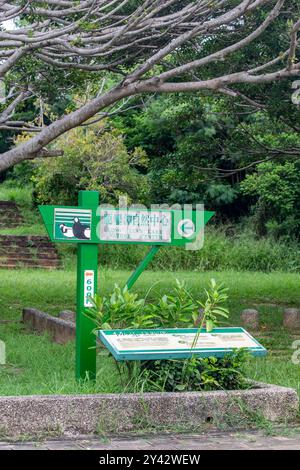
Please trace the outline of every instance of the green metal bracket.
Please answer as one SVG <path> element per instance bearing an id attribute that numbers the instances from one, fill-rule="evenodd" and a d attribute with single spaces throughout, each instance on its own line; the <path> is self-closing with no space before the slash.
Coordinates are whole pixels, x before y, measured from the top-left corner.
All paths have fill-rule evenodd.
<path id="1" fill-rule="evenodd" d="M 159 249 L 161 245 L 156 245 L 151 247 L 149 251 L 139 264 L 135 270 L 131 275 L 127 281 L 125 285 L 129 289 L 132 287 L 142 273 L 147 267 Z"/>

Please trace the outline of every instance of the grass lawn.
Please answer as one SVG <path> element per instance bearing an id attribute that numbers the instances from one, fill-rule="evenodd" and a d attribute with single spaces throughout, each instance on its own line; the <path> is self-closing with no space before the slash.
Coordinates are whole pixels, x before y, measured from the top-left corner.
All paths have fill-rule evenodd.
<path id="1" fill-rule="evenodd" d="M 6 342 L 7 356 L 7 364 L 0 367 L 0 395 L 14 395 L 27 394 L 117 392 L 123 390 L 116 368 L 112 360 L 105 357 L 98 357 L 98 375 L 96 384 L 77 384 L 74 379 L 74 342 L 64 346 L 51 343 L 46 336 L 38 336 L 27 331 L 19 321 L 23 307 L 35 307 L 57 316 L 62 309 L 75 309 L 75 268 L 62 271 L 0 270 L 0 339 Z M 270 350 L 267 358 L 252 359 L 248 365 L 248 376 L 255 379 L 295 387 L 300 394 L 300 365 L 292 365 L 291 358 L 293 351 L 290 346 L 297 337 L 290 334 L 281 327 L 282 306 L 300 306 L 300 274 L 276 273 L 267 274 L 261 273 L 233 272 L 160 272 L 150 271 L 144 273 L 134 288 L 149 299 L 169 291 L 175 278 L 184 279 L 195 295 L 200 296 L 211 277 L 224 282 L 229 288 L 230 299 L 229 304 L 231 314 L 229 325 L 239 325 L 239 314 L 242 308 L 255 307 L 261 312 L 262 320 L 261 331 L 255 336 Z M 99 290 L 108 292 L 116 282 L 123 285 L 131 273 L 124 271 L 101 270 L 99 274 Z"/>

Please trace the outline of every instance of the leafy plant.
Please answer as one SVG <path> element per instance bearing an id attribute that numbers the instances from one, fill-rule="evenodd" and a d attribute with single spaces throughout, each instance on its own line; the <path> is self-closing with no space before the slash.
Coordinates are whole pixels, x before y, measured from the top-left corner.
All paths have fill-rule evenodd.
<path id="1" fill-rule="evenodd" d="M 145 298 L 139 298 L 137 293 L 133 293 L 126 287 L 122 289 L 116 284 L 112 293 L 109 297 L 103 297 L 97 294 L 92 300 L 93 307 L 86 309 L 85 314 L 95 322 L 97 328 L 105 329 L 120 328 L 130 329 L 153 328 L 173 328 L 186 326 L 192 327 L 198 314 L 198 306 L 191 295 L 188 291 L 184 282 L 176 281 L 176 285 L 174 289 L 170 294 L 162 296 L 156 304 L 152 303 L 146 303 Z"/>
<path id="2" fill-rule="evenodd" d="M 54 147 L 64 149 L 64 156 L 47 161 L 40 161 L 32 178 L 34 186 L 35 202 L 40 203 L 67 204 L 76 204 L 78 191 L 83 189 L 88 190 L 99 190 L 101 194 L 101 200 L 110 203 L 115 203 L 121 195 L 126 196 L 129 202 L 136 201 L 143 203 L 148 203 L 148 180 L 146 175 L 144 174 L 148 164 L 147 156 L 141 148 L 137 147 L 130 152 L 127 151 L 122 134 L 105 123 L 98 123 L 85 128 L 76 128 L 57 140 Z"/>
<path id="3" fill-rule="evenodd" d="M 108 297 L 97 295 L 92 299 L 93 307 L 86 309 L 85 314 L 94 321 L 96 328 L 106 329 L 119 328 L 130 328 L 134 329 L 145 328 L 152 328 L 156 326 L 155 319 L 155 315 L 151 310 L 151 306 L 145 306 L 145 299 L 139 299 L 138 294 L 130 292 L 127 287 L 121 289 L 116 283 L 112 294 Z"/>
<path id="4" fill-rule="evenodd" d="M 104 304 L 106 303 L 106 299 L 101 296 L 97 294 L 92 298 L 90 300 L 93 306 L 85 310 L 85 315 L 91 319 L 95 324 L 96 328 L 105 329 L 112 329 L 111 321 L 112 321 L 111 315 L 111 311 L 105 308 Z"/>
<path id="5" fill-rule="evenodd" d="M 135 377 L 133 386 L 135 390 L 150 391 L 164 391 L 168 392 L 181 391 L 205 391 L 221 389 L 241 389 L 249 387 L 249 382 L 245 379 L 244 370 L 245 364 L 248 358 L 248 351 L 241 349 L 222 358 L 211 357 L 207 358 L 199 358 L 193 357 L 186 363 L 180 360 L 142 361 L 140 373 Z M 182 375 L 188 376 L 188 380 L 182 381 Z M 184 367 L 187 370 L 183 371 Z"/>
<path id="6" fill-rule="evenodd" d="M 181 327 L 192 327 L 194 324 L 198 308 L 197 304 L 187 289 L 185 282 L 181 282 L 176 279 L 176 286 L 172 294 L 164 295 L 159 299 L 158 304 L 150 306 L 155 313 L 159 323 L 159 326 L 166 328 Z"/>
<path id="7" fill-rule="evenodd" d="M 227 319 L 229 315 L 228 309 L 222 306 L 228 298 L 228 294 L 227 293 L 228 289 L 221 284 L 217 284 L 216 280 L 211 278 L 209 289 L 205 289 L 206 297 L 205 302 L 198 301 L 200 305 L 203 309 L 203 317 L 200 326 L 200 331 L 203 324 L 206 323 L 206 328 L 207 332 L 212 331 L 218 324 L 221 318 Z"/>
<path id="8" fill-rule="evenodd" d="M 86 315 L 93 320 L 97 328 L 105 329 L 120 328 L 130 329 L 151 328 L 166 328 L 193 327 L 199 316 L 199 305 L 203 307 L 204 312 L 199 330 L 200 330 L 205 321 L 207 331 L 211 331 L 218 323 L 219 317 L 228 318 L 228 310 L 221 306 L 227 299 L 227 289 L 221 284 L 218 285 L 214 279 L 211 279 L 209 289 L 205 291 L 207 297 L 204 303 L 200 301 L 196 302 L 193 297 L 187 289 L 185 283 L 176 280 L 176 285 L 173 291 L 169 294 L 163 295 L 156 304 L 152 303 L 146 303 L 145 298 L 139 298 L 138 294 L 129 291 L 127 287 L 121 289 L 116 283 L 112 294 L 107 297 L 96 294 L 92 300 L 93 306 L 85 311 Z"/>

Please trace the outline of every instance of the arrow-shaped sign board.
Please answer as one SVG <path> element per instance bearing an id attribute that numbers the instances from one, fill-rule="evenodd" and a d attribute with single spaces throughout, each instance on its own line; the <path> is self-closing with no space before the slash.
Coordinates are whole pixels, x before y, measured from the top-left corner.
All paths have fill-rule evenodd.
<path id="1" fill-rule="evenodd" d="M 157 210 L 135 209 L 116 209 L 96 207 L 82 207 L 38 206 L 51 241 L 56 242 L 106 244 L 110 243 L 182 246 L 195 241 L 200 232 L 213 215 L 213 212 L 205 211 Z"/>

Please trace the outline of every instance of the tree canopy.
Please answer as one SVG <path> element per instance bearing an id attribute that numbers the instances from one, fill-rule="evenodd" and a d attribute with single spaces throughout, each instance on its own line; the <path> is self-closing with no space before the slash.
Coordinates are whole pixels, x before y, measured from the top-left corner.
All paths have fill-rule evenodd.
<path id="1" fill-rule="evenodd" d="M 82 124 L 130 109 L 132 97 L 148 94 L 192 91 L 204 93 L 220 93 L 255 104 L 251 94 L 251 88 L 288 79 L 294 80 L 300 76 L 300 64 L 298 58 L 299 4 L 292 0 L 164 0 L 88 0 L 84 1 L 56 0 L 45 2 L 20 0 L 6 2 L 0 1 L 0 9 L 2 25 L 0 32 L 0 76 L 6 85 L 6 99 L 0 105 L 0 131 L 27 131 L 32 136 L 11 149 L 2 151 L 0 158 L 0 172 L 24 160 L 59 155 L 59 150 L 48 149 L 48 145 L 64 133 Z M 86 100 L 74 100 L 74 95 L 85 88 Z M 270 38 L 275 30 L 277 41 L 270 44 Z M 8 22 L 14 21 L 13 29 Z"/>

